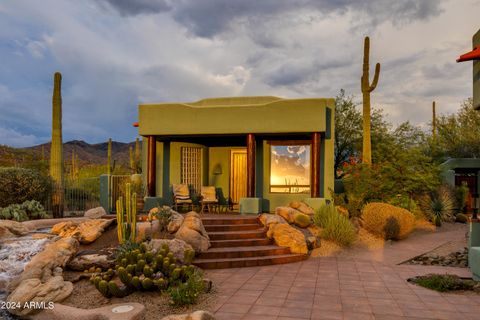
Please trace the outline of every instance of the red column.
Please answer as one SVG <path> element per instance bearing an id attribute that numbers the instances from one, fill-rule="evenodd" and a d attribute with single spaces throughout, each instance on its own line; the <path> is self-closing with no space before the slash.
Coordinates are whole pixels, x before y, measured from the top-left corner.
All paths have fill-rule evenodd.
<path id="1" fill-rule="evenodd" d="M 321 137 L 320 133 L 316 132 L 312 133 L 311 152 L 311 197 L 313 198 L 320 197 L 320 147 Z"/>
<path id="2" fill-rule="evenodd" d="M 155 136 L 148 136 L 148 142 L 147 165 L 147 190 L 148 196 L 152 197 L 156 196 L 156 143 Z"/>
<path id="3" fill-rule="evenodd" d="M 255 197 L 255 136 L 252 134 L 247 134 L 247 197 Z"/>

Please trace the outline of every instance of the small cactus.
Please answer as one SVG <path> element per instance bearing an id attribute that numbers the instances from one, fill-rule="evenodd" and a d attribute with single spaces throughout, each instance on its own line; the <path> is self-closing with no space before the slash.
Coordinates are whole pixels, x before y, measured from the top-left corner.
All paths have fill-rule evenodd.
<path id="1" fill-rule="evenodd" d="M 103 280 L 102 279 L 100 276 L 95 276 L 94 280 L 94 284 L 97 289 L 98 289 L 99 282 Z"/>
<path id="2" fill-rule="evenodd" d="M 108 282 L 108 287 L 109 293 L 115 297 L 121 298 L 126 296 L 128 293 L 127 289 L 126 288 L 120 289 L 117 284 L 113 281 L 109 281 L 111 282 Z"/>
<path id="3" fill-rule="evenodd" d="M 184 263 L 188 265 L 192 263 L 195 257 L 195 251 L 192 249 L 188 249 L 184 251 Z"/>
<path id="4" fill-rule="evenodd" d="M 153 287 L 153 281 L 152 279 L 147 277 L 148 278 L 143 279 L 142 282 L 142 286 L 144 290 L 151 290 Z"/>
<path id="5" fill-rule="evenodd" d="M 141 260 L 145 260 L 145 258 L 144 254 L 140 253 L 136 255 L 138 256 L 136 257 L 137 261 L 137 262 Z"/>
<path id="6" fill-rule="evenodd" d="M 126 269 L 122 267 L 120 267 L 117 271 L 118 276 L 122 282 L 122 283 L 127 284 L 129 283 L 128 273 Z"/>
<path id="7" fill-rule="evenodd" d="M 101 280 L 98 285 L 98 289 L 103 296 L 108 297 L 109 297 L 109 291 L 108 282 L 104 280 Z"/>
<path id="8" fill-rule="evenodd" d="M 162 249 L 167 253 L 169 253 L 170 250 L 168 245 L 165 243 L 162 245 Z"/>
<path id="9" fill-rule="evenodd" d="M 133 276 L 131 281 L 131 285 L 137 289 L 137 290 L 141 290 L 142 289 L 142 285 L 140 280 L 138 276 Z"/>
<path id="10" fill-rule="evenodd" d="M 136 273 L 142 273 L 146 264 L 145 261 L 146 260 L 139 260 L 137 263 L 137 264 L 135 269 Z"/>
<path id="11" fill-rule="evenodd" d="M 154 259 L 154 256 L 152 252 L 151 251 L 147 251 L 145 254 L 145 261 L 146 259 L 147 263 L 151 263 Z"/>
<path id="12" fill-rule="evenodd" d="M 123 267 L 127 267 L 128 263 L 128 259 L 127 258 L 123 258 L 122 260 L 121 258 L 120 265 Z"/>
<path id="13" fill-rule="evenodd" d="M 126 271 L 131 274 L 134 274 L 135 273 L 136 265 L 137 264 L 130 264 L 126 267 Z"/>
<path id="14" fill-rule="evenodd" d="M 153 273 L 153 271 L 150 267 L 146 265 L 143 270 L 143 275 L 144 273 L 145 277 L 152 277 Z"/>
<path id="15" fill-rule="evenodd" d="M 182 269 L 180 268 L 174 268 L 172 272 L 171 271 L 171 275 L 170 277 L 172 280 L 176 280 L 180 278 L 181 273 Z"/>
<path id="16" fill-rule="evenodd" d="M 155 284 L 159 290 L 162 290 L 166 289 L 167 285 L 167 283 L 165 279 L 161 278 L 162 279 L 155 280 Z"/>

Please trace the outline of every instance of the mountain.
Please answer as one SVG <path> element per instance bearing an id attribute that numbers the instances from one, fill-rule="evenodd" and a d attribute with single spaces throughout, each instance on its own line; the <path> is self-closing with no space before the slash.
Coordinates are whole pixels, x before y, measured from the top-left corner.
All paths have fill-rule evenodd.
<path id="1" fill-rule="evenodd" d="M 94 144 L 90 144 L 84 141 L 75 140 L 63 143 L 63 148 L 64 160 L 66 165 L 71 162 L 73 151 L 78 157 L 78 165 L 82 166 L 90 164 L 101 165 L 106 164 L 107 160 L 107 156 L 108 142 Z M 14 148 L 6 146 L 0 146 L 0 166 L 21 166 L 27 163 L 44 159 L 48 162 L 51 144 L 46 143 L 44 144 L 23 148 Z M 135 149 L 135 142 L 127 143 L 112 141 L 112 161 L 115 161 L 115 165 L 120 165 L 124 167 L 129 167 L 129 148 Z"/>

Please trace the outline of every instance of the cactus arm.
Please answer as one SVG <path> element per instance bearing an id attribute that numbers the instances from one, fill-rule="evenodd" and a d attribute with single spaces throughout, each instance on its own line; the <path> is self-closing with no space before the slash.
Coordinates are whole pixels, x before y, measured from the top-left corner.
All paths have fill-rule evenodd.
<path id="1" fill-rule="evenodd" d="M 117 227 L 117 234 L 119 243 L 123 243 L 124 242 L 125 234 L 124 226 L 123 207 L 123 200 L 120 196 L 116 203 L 116 207 Z"/>
<path id="2" fill-rule="evenodd" d="M 372 92 L 376 87 L 379 79 L 380 69 L 380 63 L 377 63 L 375 69 L 374 78 L 372 83 L 369 88 L 369 92 Z"/>
<path id="3" fill-rule="evenodd" d="M 131 241 L 135 241 L 136 239 L 136 193 L 133 193 L 132 196 L 132 200 L 131 207 L 132 205 L 131 212 L 131 229 L 132 227 L 131 234 Z"/>

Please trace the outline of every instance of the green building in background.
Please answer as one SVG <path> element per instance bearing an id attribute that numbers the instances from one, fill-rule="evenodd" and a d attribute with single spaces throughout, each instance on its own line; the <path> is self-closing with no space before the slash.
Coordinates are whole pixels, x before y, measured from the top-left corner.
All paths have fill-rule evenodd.
<path id="1" fill-rule="evenodd" d="M 334 99 L 285 99 L 269 96 L 255 97 L 213 98 L 190 103 L 139 104 L 139 134 L 144 137 L 142 172 L 147 185 L 146 207 L 154 203 L 171 205 L 173 201 L 172 184 L 188 184 L 193 198 L 200 193 L 200 186 L 215 186 L 220 204 L 231 203 L 243 213 L 273 212 L 277 206 L 287 205 L 290 201 L 302 200 L 317 208 L 329 198 L 334 187 Z"/>

